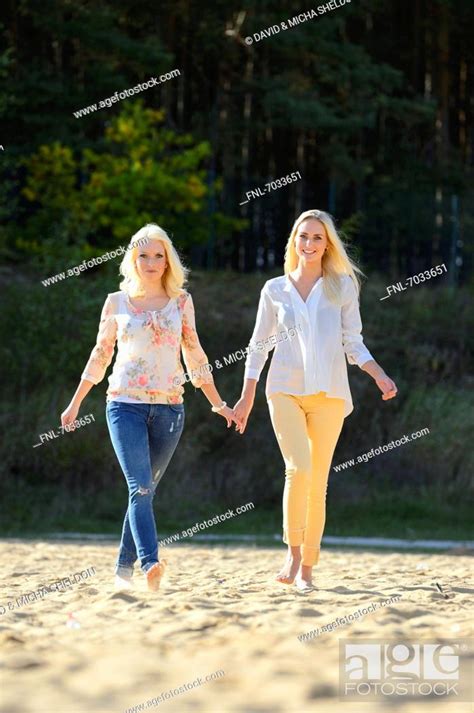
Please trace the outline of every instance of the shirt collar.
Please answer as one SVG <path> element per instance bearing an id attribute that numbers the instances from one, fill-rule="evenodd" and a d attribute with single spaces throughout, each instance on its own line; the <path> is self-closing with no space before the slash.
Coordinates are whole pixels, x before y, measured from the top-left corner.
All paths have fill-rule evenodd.
<path id="1" fill-rule="evenodd" d="M 285 273 L 285 279 L 283 289 L 283 291 L 290 291 L 294 285 L 291 281 L 289 275 Z M 320 282 L 324 279 L 324 275 L 320 277 L 316 284 Z"/>

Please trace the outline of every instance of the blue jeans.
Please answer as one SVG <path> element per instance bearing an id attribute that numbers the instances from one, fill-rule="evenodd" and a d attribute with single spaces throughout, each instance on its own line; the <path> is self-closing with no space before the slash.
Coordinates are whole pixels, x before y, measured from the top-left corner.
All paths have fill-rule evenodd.
<path id="1" fill-rule="evenodd" d="M 119 553 L 116 565 L 116 574 L 125 577 L 132 577 L 134 564 L 139 557 L 142 571 L 145 572 L 158 562 L 158 540 L 153 508 L 153 500 L 157 486 L 167 467 L 177 446 L 183 429 L 185 416 L 183 404 L 140 404 L 115 401 L 108 401 L 106 408 L 106 418 L 113 447 L 127 482 L 129 494 L 128 508 L 124 519 Z"/>

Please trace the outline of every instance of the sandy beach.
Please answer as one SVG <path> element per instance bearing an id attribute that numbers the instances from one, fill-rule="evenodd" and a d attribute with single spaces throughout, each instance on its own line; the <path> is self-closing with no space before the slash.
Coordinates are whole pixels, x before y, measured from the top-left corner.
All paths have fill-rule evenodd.
<path id="1" fill-rule="evenodd" d="M 159 593 L 147 592 L 142 574 L 137 570 L 135 590 L 123 592 L 114 590 L 113 569 L 118 543 L 23 540 L 0 541 L 2 590 L 0 615 L 2 713 L 100 713 L 131 710 L 288 712 L 299 711 L 380 711 L 382 703 L 353 703 L 339 699 L 339 638 L 351 638 L 353 643 L 368 638 L 453 639 L 472 636 L 472 559 L 468 553 L 449 554 L 401 553 L 324 549 L 314 578 L 318 589 L 306 595 L 272 580 L 283 560 L 284 549 L 233 546 L 172 545 L 162 551 L 169 565 Z M 352 622 L 316 636 L 306 644 L 297 637 L 391 596 L 401 598 Z M 95 570 L 92 576 L 28 602 L 21 597 L 43 585 L 91 568 Z M 429 699 L 429 706 L 454 713 L 471 711 L 470 703 Z M 202 684 L 157 704 L 146 702 L 201 677 Z M 421 702 L 399 697 L 393 706 L 408 713 L 427 709 Z M 73 612 L 73 626 L 66 626 L 69 612 Z"/>

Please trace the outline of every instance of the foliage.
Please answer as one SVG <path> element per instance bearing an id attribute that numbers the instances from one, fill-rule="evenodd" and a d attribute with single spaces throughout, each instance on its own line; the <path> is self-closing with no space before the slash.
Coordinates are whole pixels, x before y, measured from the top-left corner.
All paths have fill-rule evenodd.
<path id="1" fill-rule="evenodd" d="M 17 247 L 43 254 L 67 243 L 78 244 L 89 241 L 104 247 L 127 242 L 140 226 L 149 221 L 164 225 L 171 234 L 178 234 L 181 248 L 205 241 L 211 225 L 223 226 L 225 217 L 219 214 L 209 215 L 207 208 L 209 193 L 219 190 L 219 182 L 207 183 L 205 162 L 211 150 L 207 142 L 196 143 L 190 134 L 179 135 L 165 126 L 163 112 L 144 108 L 141 100 L 125 106 L 119 115 L 113 118 L 106 130 L 100 150 L 84 149 L 76 159 L 72 149 L 57 142 L 42 146 L 24 162 L 27 172 L 22 195 L 35 207 L 16 243 Z M 226 229 L 236 228 L 242 222 L 229 220 Z"/>

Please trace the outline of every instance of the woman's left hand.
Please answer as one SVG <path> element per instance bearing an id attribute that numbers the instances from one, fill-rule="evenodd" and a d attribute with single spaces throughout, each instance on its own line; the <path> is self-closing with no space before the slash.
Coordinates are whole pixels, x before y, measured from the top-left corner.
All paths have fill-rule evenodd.
<path id="1" fill-rule="evenodd" d="M 375 381 L 377 385 L 382 392 L 382 400 L 388 400 L 395 397 L 398 391 L 395 382 L 391 379 L 382 371 L 382 375 L 376 377 Z"/>

